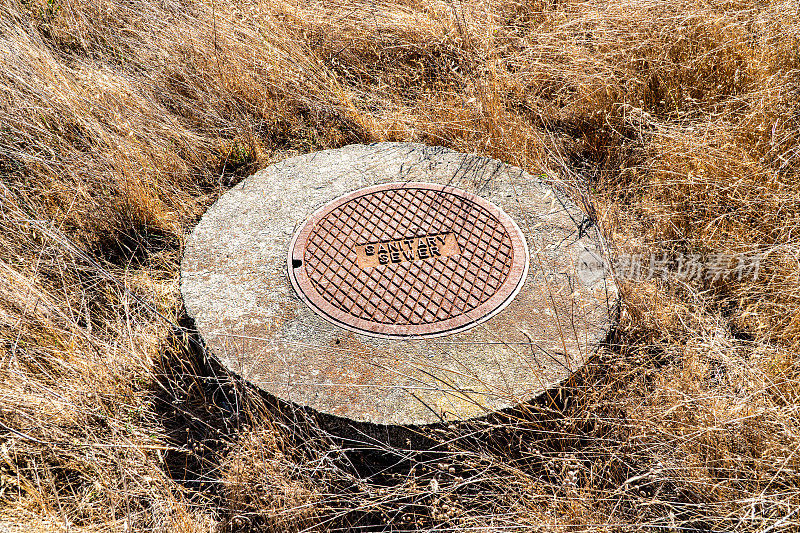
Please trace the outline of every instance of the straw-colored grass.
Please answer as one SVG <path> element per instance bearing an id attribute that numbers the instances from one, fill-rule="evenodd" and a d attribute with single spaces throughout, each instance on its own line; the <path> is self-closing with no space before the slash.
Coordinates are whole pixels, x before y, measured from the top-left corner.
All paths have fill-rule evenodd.
<path id="1" fill-rule="evenodd" d="M 789 0 L 434 1 L 82 0 L 0 0 L 0 531 L 163 531 L 343 529 L 532 530 L 788 531 L 800 529 L 800 47 L 800 4 Z M 521 416 L 432 434 L 446 446 L 393 463 L 392 456 L 329 438 L 311 422 L 265 413 L 209 374 L 191 341 L 176 327 L 184 316 L 177 284 L 182 237 L 209 204 L 238 180 L 271 162 L 296 153 L 379 140 L 416 141 L 476 152 L 567 180 L 590 203 L 615 253 L 711 261 L 741 254 L 759 259 L 758 275 L 624 280 L 620 325 L 610 344 L 551 401 L 540 402 Z M 377 476 L 358 466 L 361 460 L 388 468 Z"/>

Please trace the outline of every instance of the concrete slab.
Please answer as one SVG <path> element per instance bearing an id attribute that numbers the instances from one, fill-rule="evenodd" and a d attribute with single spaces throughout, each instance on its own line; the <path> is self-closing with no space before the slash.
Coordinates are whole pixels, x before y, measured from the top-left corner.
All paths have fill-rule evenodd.
<path id="1" fill-rule="evenodd" d="M 224 194 L 206 213 L 188 237 L 181 267 L 181 288 L 186 308 L 209 349 L 226 368 L 280 399 L 353 420 L 388 425 L 416 425 L 473 418 L 525 402 L 566 378 L 591 356 L 614 322 L 619 293 L 602 264 L 603 252 L 598 231 L 566 196 L 539 178 L 495 160 L 419 144 L 381 143 L 372 145 L 356 145 L 291 158 L 258 172 Z M 382 244 L 396 246 L 408 259 L 384 264 L 374 255 Z M 340 240 L 311 242 L 307 238 L 321 233 L 324 223 Z M 500 227 L 496 242 L 468 228 Z M 427 238 L 442 240 L 440 255 L 429 258 Z M 298 287 L 292 261 L 307 274 L 306 287 Z M 444 205 L 450 206 L 451 218 L 430 212 Z M 382 209 L 368 208 L 366 200 L 382 200 Z M 413 222 L 415 208 L 408 198 L 422 199 Z M 307 263 L 317 257 L 317 266 L 306 271 Z M 519 235 L 507 224 L 491 221 L 511 220 Z M 517 280 L 502 273 L 515 269 Z M 403 201 L 392 199 L 399 188 Z M 410 217 L 391 216 L 400 210 Z M 380 325 L 359 328 L 369 322 Z"/>

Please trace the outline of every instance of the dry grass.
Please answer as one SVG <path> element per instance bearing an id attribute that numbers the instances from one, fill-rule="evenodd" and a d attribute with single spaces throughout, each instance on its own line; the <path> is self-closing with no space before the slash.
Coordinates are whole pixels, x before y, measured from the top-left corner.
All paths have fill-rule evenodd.
<path id="1" fill-rule="evenodd" d="M 800 156 L 800 9 L 796 2 L 670 0 L 441 2 L 429 0 L 302 2 L 130 0 L 0 0 L 0 444 L 0 529 L 15 531 L 141 531 L 275 530 L 355 528 L 517 530 L 791 531 L 800 528 Z M 412 140 L 478 152 L 571 180 L 591 206 L 618 254 L 763 254 L 758 279 L 644 280 L 623 282 L 625 301 L 618 333 L 597 359 L 553 396 L 513 416 L 428 435 L 439 443 L 432 451 L 414 453 L 335 440 L 298 413 L 280 416 L 252 401 L 241 404 L 227 382 L 221 387 L 177 325 L 184 317 L 176 284 L 183 234 L 220 193 L 252 171 L 289 154 L 375 140 Z"/>

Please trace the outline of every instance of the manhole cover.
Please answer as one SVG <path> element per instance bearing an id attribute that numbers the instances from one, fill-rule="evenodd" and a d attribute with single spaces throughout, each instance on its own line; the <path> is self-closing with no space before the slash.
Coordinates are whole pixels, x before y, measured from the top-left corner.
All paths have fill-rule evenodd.
<path id="1" fill-rule="evenodd" d="M 439 336 L 467 329 L 481 323 L 500 311 L 520 289 L 528 269 L 528 254 L 525 239 L 519 227 L 501 209 L 480 197 L 458 188 L 430 183 L 391 183 L 361 189 L 334 200 L 313 214 L 297 232 L 290 248 L 288 266 L 291 281 L 300 296 L 323 317 L 340 326 L 369 335 L 387 337 Z"/>

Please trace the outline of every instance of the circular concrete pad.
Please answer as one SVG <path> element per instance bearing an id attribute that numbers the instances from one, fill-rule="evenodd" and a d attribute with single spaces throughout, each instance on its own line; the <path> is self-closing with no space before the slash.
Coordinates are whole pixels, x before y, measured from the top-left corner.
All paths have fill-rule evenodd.
<path id="1" fill-rule="evenodd" d="M 181 288 L 186 308 L 209 349 L 225 367 L 278 398 L 330 414 L 376 424 L 408 425 L 474 418 L 527 401 L 566 378 L 589 358 L 612 326 L 618 295 L 605 267 L 598 229 L 552 184 L 495 160 L 407 142 L 371 145 L 356 145 L 291 158 L 262 170 L 228 191 L 210 208 L 188 238 L 181 267 Z"/>

